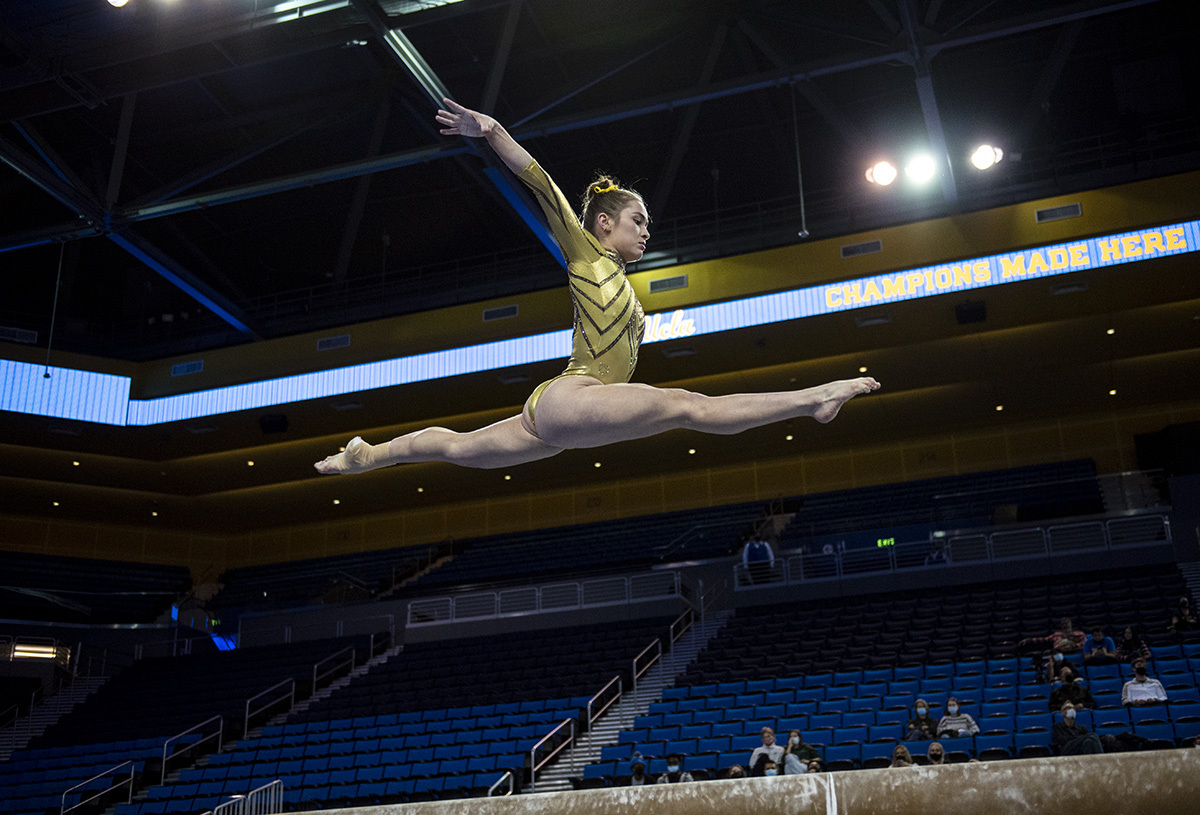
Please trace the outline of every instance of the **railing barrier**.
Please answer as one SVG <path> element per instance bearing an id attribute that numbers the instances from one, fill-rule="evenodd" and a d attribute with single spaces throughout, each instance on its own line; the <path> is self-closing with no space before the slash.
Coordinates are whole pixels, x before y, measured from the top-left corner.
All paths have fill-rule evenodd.
<path id="1" fill-rule="evenodd" d="M 349 646 L 315 663 L 313 667 L 312 688 L 314 694 L 318 689 L 318 681 L 332 675 L 341 668 L 348 664 L 352 673 L 356 666 L 356 654 L 354 646 Z M 349 658 L 331 666 L 327 670 L 319 672 L 318 668 L 324 663 L 334 660 L 349 651 Z"/>
<path id="2" fill-rule="evenodd" d="M 242 735 L 243 739 L 249 733 L 251 717 L 273 707 L 286 698 L 290 700 L 289 707 L 295 704 L 295 681 L 292 677 L 282 681 L 248 699 L 246 703 L 246 710 Z M 256 709 L 251 710 L 251 703 L 257 699 L 285 686 L 288 686 L 288 691 L 280 694 Z"/>
<path id="3" fill-rule="evenodd" d="M 208 815 L 273 815 L 283 812 L 283 785 L 281 780 L 277 779 L 265 785 L 251 791 L 243 796 L 238 795 L 214 808 Z"/>
<path id="4" fill-rule="evenodd" d="M 510 771 L 505 771 L 501 777 L 488 788 L 487 797 L 495 797 L 495 791 L 507 782 L 507 790 L 501 796 L 509 796 L 514 794 L 515 788 L 515 779 L 514 774 Z"/>
<path id="5" fill-rule="evenodd" d="M 530 789 L 536 789 L 536 772 L 552 760 L 564 749 L 575 742 L 575 718 L 569 718 L 564 720 L 530 749 Z M 564 739 L 560 741 L 539 761 L 537 755 L 539 748 L 565 728 L 569 729 L 569 735 Z"/>
<path id="6" fill-rule="evenodd" d="M 210 718 L 167 739 L 163 745 L 162 763 L 160 777 L 160 784 L 164 783 L 168 772 L 167 768 L 169 760 L 189 751 L 213 738 L 217 739 L 217 752 L 221 751 L 223 744 L 223 733 L 224 729 L 222 716 L 218 715 Z M 213 722 L 217 722 L 217 728 L 215 732 L 201 738 L 194 742 L 190 742 L 181 748 L 172 752 L 168 756 L 168 747 L 175 741 Z"/>
<path id="7" fill-rule="evenodd" d="M 633 659 L 631 688 L 636 694 L 637 680 L 657 662 L 661 659 L 663 652 L 662 643 L 660 638 L 656 638 Z M 652 658 L 648 659 L 643 667 L 639 667 L 639 663 L 646 654 L 653 652 Z"/>
<path id="8" fill-rule="evenodd" d="M 587 702 L 587 722 L 589 732 L 596 720 L 606 712 L 610 706 L 620 700 L 623 694 L 623 684 L 621 675 L 616 675 L 608 683 Z M 598 707 L 598 702 L 608 689 L 616 684 L 616 694 Z"/>
<path id="9" fill-rule="evenodd" d="M 125 761 L 86 780 L 68 789 L 63 792 L 60 807 L 60 815 L 83 806 L 114 791 L 123 785 L 128 785 L 125 803 L 130 803 L 132 799 L 132 788 L 135 771 L 133 761 Z M 96 792 L 88 798 L 83 798 L 78 802 L 69 807 L 66 806 L 67 796 L 74 791 L 85 787 L 93 782 L 106 776 L 112 775 L 125 767 L 129 767 L 129 777 Z"/>

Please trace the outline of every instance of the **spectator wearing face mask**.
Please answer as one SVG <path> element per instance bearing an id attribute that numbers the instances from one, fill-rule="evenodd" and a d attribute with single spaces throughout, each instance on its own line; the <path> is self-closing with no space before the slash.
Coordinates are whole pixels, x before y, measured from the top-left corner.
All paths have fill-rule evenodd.
<path id="1" fill-rule="evenodd" d="M 893 751 L 891 767 L 910 767 L 914 765 L 913 759 L 907 747 L 902 744 L 897 744 Z"/>
<path id="2" fill-rule="evenodd" d="M 1079 679 L 1075 667 L 1068 663 L 1063 668 L 1059 675 L 1061 683 L 1052 690 L 1049 699 L 1049 711 L 1053 712 L 1061 710 L 1063 703 L 1067 701 L 1072 702 L 1076 710 L 1095 708 L 1095 703 L 1090 691 Z"/>
<path id="3" fill-rule="evenodd" d="M 637 786 L 641 786 L 647 784 L 649 779 L 645 774 L 645 763 L 639 756 L 635 756 L 634 760 L 630 763 L 630 774 L 627 781 L 623 781 L 620 785 Z"/>
<path id="4" fill-rule="evenodd" d="M 784 774 L 790 775 L 806 773 L 808 764 L 811 760 L 820 758 L 820 753 L 811 745 L 804 743 L 800 731 L 791 729 L 784 751 L 783 762 Z"/>
<path id="5" fill-rule="evenodd" d="M 740 779 L 746 777 L 746 770 L 740 765 L 735 764 L 726 770 L 725 778 L 730 779 Z"/>
<path id="6" fill-rule="evenodd" d="M 1019 647 L 1032 650 L 1031 662 L 1040 677 L 1046 672 L 1050 674 L 1050 680 L 1057 679 L 1058 670 L 1067 654 L 1079 654 L 1082 650 L 1087 637 L 1083 631 L 1074 627 L 1071 617 L 1064 617 L 1060 620 L 1059 628 L 1045 637 L 1029 638 L 1020 641 Z"/>
<path id="7" fill-rule="evenodd" d="M 1160 681 L 1148 676 L 1146 663 L 1144 659 L 1138 658 L 1133 661 L 1134 678 L 1125 683 L 1122 690 L 1122 703 L 1127 706 L 1135 706 L 1140 707 L 1165 703 L 1168 699 L 1167 694 Z"/>
<path id="8" fill-rule="evenodd" d="M 811 774 L 825 772 L 826 769 L 821 759 L 815 758 L 810 761 L 807 766 L 807 773 Z"/>
<path id="9" fill-rule="evenodd" d="M 692 775 L 688 772 L 682 769 L 682 756 L 674 753 L 666 757 L 667 764 L 666 771 L 659 775 L 656 783 L 661 784 L 671 783 L 690 782 L 694 780 Z"/>
<path id="10" fill-rule="evenodd" d="M 947 700 L 946 713 L 937 724 L 937 733 L 939 737 L 955 738 L 969 736 L 980 732 L 978 725 L 970 715 L 961 711 L 958 701 L 955 697 L 951 697 Z"/>
<path id="11" fill-rule="evenodd" d="M 769 727 L 763 727 L 761 731 L 762 745 L 754 749 L 751 755 L 749 763 L 751 773 L 755 775 L 761 774 L 764 764 L 768 760 L 777 765 L 783 760 L 784 748 L 775 743 L 775 734 L 773 729 Z"/>
<path id="12" fill-rule="evenodd" d="M 1104 753 L 1104 748 L 1099 736 L 1076 722 L 1076 711 L 1072 702 L 1064 702 L 1060 710 L 1062 718 L 1052 726 L 1051 736 L 1052 744 L 1060 756 Z"/>
<path id="13" fill-rule="evenodd" d="M 908 720 L 906 732 L 903 737 L 902 741 L 927 741 L 932 740 L 937 736 L 938 722 L 930 716 L 928 703 L 923 699 L 916 699 L 913 710 L 913 717 Z"/>
<path id="14" fill-rule="evenodd" d="M 773 761 L 767 760 L 763 766 L 763 777 L 773 777 L 778 775 L 778 765 Z"/>
<path id="15" fill-rule="evenodd" d="M 943 765 L 945 762 L 945 756 L 944 749 L 940 742 L 934 741 L 929 746 L 927 752 L 927 756 L 930 765 Z"/>

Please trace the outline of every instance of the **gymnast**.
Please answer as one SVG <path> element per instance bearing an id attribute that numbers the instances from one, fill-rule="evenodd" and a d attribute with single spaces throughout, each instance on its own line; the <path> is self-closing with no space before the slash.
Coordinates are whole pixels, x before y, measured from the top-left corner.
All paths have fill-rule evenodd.
<path id="1" fill-rule="evenodd" d="M 374 446 L 355 436 L 341 452 L 313 465 L 323 474 L 355 474 L 401 463 L 446 462 L 470 468 L 504 468 L 553 456 L 565 449 L 590 448 L 652 436 L 676 428 L 725 435 L 796 417 L 809 416 L 824 424 L 832 420 L 846 401 L 881 387 L 871 376 L 838 381 L 802 390 L 709 396 L 681 389 L 666 389 L 631 382 L 643 333 L 643 311 L 625 274 L 625 266 L 642 258 L 649 236 L 650 215 L 640 194 L 601 174 L 586 189 L 581 223 L 562 192 L 524 148 L 519 145 L 494 118 L 445 99 L 436 116 L 443 134 L 485 139 L 501 160 L 530 188 L 548 218 L 549 225 L 568 262 L 568 281 L 574 308 L 573 351 L 564 373 L 535 387 L 520 414 L 467 433 L 431 426 Z"/>

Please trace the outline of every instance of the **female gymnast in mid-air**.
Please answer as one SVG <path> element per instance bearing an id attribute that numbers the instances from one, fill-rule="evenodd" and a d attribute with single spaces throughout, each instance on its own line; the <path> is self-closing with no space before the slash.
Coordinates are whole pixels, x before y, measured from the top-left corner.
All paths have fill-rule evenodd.
<path id="1" fill-rule="evenodd" d="M 643 333 L 643 311 L 625 274 L 625 266 L 642 258 L 649 236 L 649 215 L 642 196 L 602 175 L 587 186 L 581 224 L 564 195 L 535 160 L 493 118 L 445 99 L 446 109 L 437 112 L 442 134 L 485 139 L 503 162 L 533 191 L 549 221 L 549 225 L 568 261 L 568 281 L 574 306 L 573 350 L 565 372 L 535 388 L 520 414 L 467 433 L 432 426 L 374 446 L 355 436 L 343 451 L 313 465 L 320 473 L 360 473 L 395 464 L 439 461 L 475 468 L 503 468 L 550 457 L 565 449 L 590 448 L 647 437 L 678 428 L 727 435 L 794 417 L 810 416 L 823 424 L 832 420 L 846 401 L 881 387 L 873 377 L 837 381 L 803 390 L 710 396 L 684 390 L 630 383 Z"/>

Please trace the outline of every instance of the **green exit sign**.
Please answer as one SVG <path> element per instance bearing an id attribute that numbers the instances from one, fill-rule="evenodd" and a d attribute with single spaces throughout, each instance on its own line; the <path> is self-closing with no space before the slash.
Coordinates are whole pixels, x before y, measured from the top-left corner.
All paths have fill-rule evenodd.
<path id="1" fill-rule="evenodd" d="M 891 538 L 883 538 L 877 539 L 877 548 L 891 547 L 895 545 L 895 537 Z"/>

